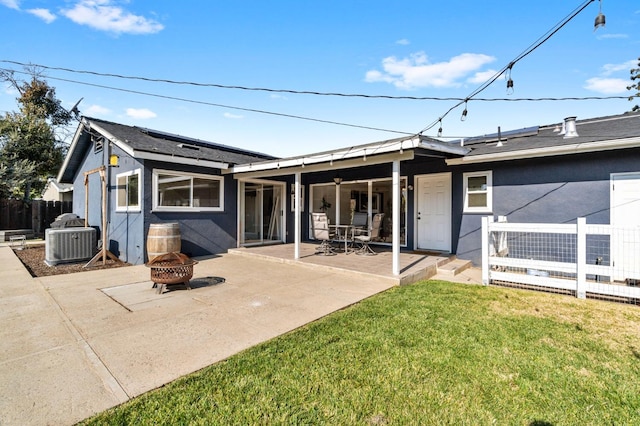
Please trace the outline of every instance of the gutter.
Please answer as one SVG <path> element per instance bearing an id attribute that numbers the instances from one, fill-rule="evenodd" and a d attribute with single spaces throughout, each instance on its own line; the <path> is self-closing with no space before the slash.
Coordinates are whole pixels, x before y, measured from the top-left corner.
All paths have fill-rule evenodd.
<path id="1" fill-rule="evenodd" d="M 640 137 L 630 138 L 584 143 L 579 143 L 535 149 L 522 150 L 491 154 L 485 154 L 445 160 L 446 164 L 450 166 L 469 164 L 474 164 L 498 161 L 504 161 L 535 158 L 553 156 L 584 153 L 622 149 L 640 147 Z"/>

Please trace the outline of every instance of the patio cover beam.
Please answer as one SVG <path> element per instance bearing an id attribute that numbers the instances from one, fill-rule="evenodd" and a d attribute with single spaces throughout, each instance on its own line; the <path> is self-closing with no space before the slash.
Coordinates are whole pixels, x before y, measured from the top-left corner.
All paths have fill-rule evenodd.
<path id="1" fill-rule="evenodd" d="M 264 170 L 234 172 L 234 178 L 265 178 L 290 175 L 297 173 L 307 173 L 363 167 L 380 164 L 389 163 L 393 161 L 403 161 L 412 160 L 415 155 L 413 150 L 405 150 L 401 152 L 356 158 L 354 159 L 334 161 L 332 165 L 329 161 L 322 163 L 302 166 L 283 168 L 276 168 Z"/>

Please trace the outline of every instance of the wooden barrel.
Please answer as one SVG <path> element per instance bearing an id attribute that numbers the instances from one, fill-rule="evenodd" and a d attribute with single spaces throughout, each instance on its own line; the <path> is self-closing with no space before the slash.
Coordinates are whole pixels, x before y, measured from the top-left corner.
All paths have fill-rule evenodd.
<path id="1" fill-rule="evenodd" d="M 150 224 L 147 239 L 147 253 L 149 262 L 155 257 L 164 254 L 174 252 L 180 252 L 181 248 L 181 240 L 179 224 L 177 223 L 160 223 L 158 224 Z"/>

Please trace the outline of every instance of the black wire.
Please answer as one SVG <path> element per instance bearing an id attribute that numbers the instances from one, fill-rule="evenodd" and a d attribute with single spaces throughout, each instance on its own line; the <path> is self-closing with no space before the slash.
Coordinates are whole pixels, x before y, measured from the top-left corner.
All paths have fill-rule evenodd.
<path id="1" fill-rule="evenodd" d="M 430 129 L 440 122 L 452 111 L 464 103 L 469 101 L 475 96 L 488 88 L 492 84 L 506 71 L 511 69 L 515 64 L 538 48 L 582 11 L 591 3 L 596 0 L 587 0 L 575 9 L 569 14 L 528 47 L 488 80 L 476 89 L 467 97 L 450 108 L 446 112 L 424 128 L 418 133 L 420 134 Z"/>
<path id="2" fill-rule="evenodd" d="M 309 94 L 325 96 L 357 97 L 370 98 L 381 98 L 388 99 L 409 100 L 450 101 L 459 101 L 496 102 L 525 102 L 548 101 L 572 101 L 595 100 L 603 100 L 626 99 L 630 97 L 640 97 L 640 95 L 608 96 L 563 97 L 549 97 L 527 98 L 477 98 L 471 99 L 468 97 L 463 98 L 457 97 L 424 97 L 402 96 L 373 95 L 320 92 L 310 92 L 312 91 L 301 92 L 283 89 L 247 89 L 250 90 L 261 90 L 275 92 L 285 92 L 297 94 Z M 46 78 L 86 85 L 92 84 L 73 80 L 47 76 Z M 2 71 L 12 72 L 30 75 L 28 72 L 0 67 Z M 143 77 L 131 77 L 134 79 L 145 79 L 151 81 L 162 81 L 160 80 L 147 79 Z M 17 62 L 0 60 L 0 62 L 11 62 L 20 65 L 22 64 Z M 100 86 L 108 89 L 112 86 Z M 233 86 L 225 86 L 225 88 L 234 88 Z M 188 84 L 200 84 L 198 83 L 185 83 Z M 44 67 L 41 64 L 36 66 Z M 243 89 L 239 86 L 235 88 Z M 44 68 L 55 69 L 51 67 Z M 102 75 L 97 72 L 96 75 Z M 116 88 L 115 90 L 121 90 Z"/>
<path id="3" fill-rule="evenodd" d="M 78 84 L 135 94 L 149 96 L 159 98 L 218 107 L 256 113 L 278 116 L 316 122 L 336 125 L 385 132 L 406 135 L 412 135 L 415 133 L 388 129 L 358 125 L 314 118 L 262 110 L 247 108 L 233 106 L 209 102 L 156 94 L 134 90 L 119 88 L 97 84 L 89 83 L 66 79 L 53 77 L 46 77 L 49 79 L 68 82 Z"/>

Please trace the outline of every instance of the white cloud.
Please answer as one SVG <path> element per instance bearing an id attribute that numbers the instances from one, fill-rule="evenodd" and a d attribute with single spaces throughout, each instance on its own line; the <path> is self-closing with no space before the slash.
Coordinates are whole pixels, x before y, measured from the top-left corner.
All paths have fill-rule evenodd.
<path id="1" fill-rule="evenodd" d="M 0 5 L 3 5 L 9 8 L 17 10 L 20 10 L 19 1 L 20 0 L 0 0 Z"/>
<path id="2" fill-rule="evenodd" d="M 473 84 L 481 84 L 486 82 L 492 78 L 496 75 L 498 71 L 496 70 L 490 69 L 488 70 L 475 73 L 472 77 L 471 77 L 467 79 L 467 82 Z"/>
<path id="3" fill-rule="evenodd" d="M 630 60 L 620 64 L 606 64 L 602 67 L 602 71 L 601 75 L 605 76 L 609 76 L 614 73 L 623 71 L 627 73 L 633 68 L 635 68 L 638 61 L 636 60 Z"/>
<path id="4" fill-rule="evenodd" d="M 597 36 L 597 39 L 625 39 L 629 37 L 627 34 L 604 34 Z"/>
<path id="5" fill-rule="evenodd" d="M 375 70 L 368 71 L 365 76 L 365 82 L 383 82 L 390 83 L 401 89 L 409 89 L 429 87 L 458 87 L 462 84 L 458 81 L 472 72 L 477 70 L 484 65 L 494 61 L 494 57 L 482 54 L 464 53 L 454 57 L 446 62 L 430 63 L 427 56 L 424 52 L 417 52 L 407 58 L 399 59 L 393 56 L 383 59 L 382 64 L 383 71 Z"/>
<path id="6" fill-rule="evenodd" d="M 401 39 L 396 41 L 396 44 L 401 45 L 409 45 L 410 43 L 411 42 L 407 39 Z"/>
<path id="7" fill-rule="evenodd" d="M 145 108 L 138 109 L 134 108 L 127 108 L 126 111 L 126 115 L 132 118 L 137 119 L 147 119 L 154 118 L 158 115 L 157 114 L 150 110 Z"/>
<path id="8" fill-rule="evenodd" d="M 41 19 L 47 23 L 47 24 L 51 23 L 57 19 L 57 17 L 47 9 L 38 8 L 36 9 L 28 9 L 27 12 Z"/>
<path id="9" fill-rule="evenodd" d="M 80 112 L 81 111 L 83 115 L 94 116 L 98 115 L 101 116 L 107 115 L 111 114 L 111 110 L 105 107 L 103 107 L 99 105 L 91 105 L 85 110 L 87 111 L 82 111 L 82 108 L 80 108 Z"/>
<path id="10" fill-rule="evenodd" d="M 124 33 L 129 34 L 147 34 L 159 32 L 165 27 L 155 20 L 132 14 L 120 7 L 114 5 L 114 1 L 110 0 L 80 0 L 73 8 L 64 10 L 63 9 L 62 14 L 74 22 L 81 25 L 86 25 L 95 29 L 120 34 Z"/>
<path id="11" fill-rule="evenodd" d="M 233 119 L 241 119 L 245 117 L 241 115 L 239 115 L 234 114 L 226 112 L 222 115 L 226 118 Z"/>
<path id="12" fill-rule="evenodd" d="M 588 90 L 599 93 L 608 95 L 621 94 L 628 92 L 627 88 L 631 83 L 629 76 L 630 70 L 637 67 L 638 60 L 634 59 L 618 64 L 607 64 L 603 65 L 599 76 L 588 79 L 583 87 Z M 625 75 L 625 78 L 614 77 L 614 74 Z"/>
<path id="13" fill-rule="evenodd" d="M 584 88 L 599 93 L 612 95 L 615 94 L 621 94 L 627 92 L 627 87 L 631 81 L 618 78 L 606 78 L 596 77 L 587 80 Z"/>

